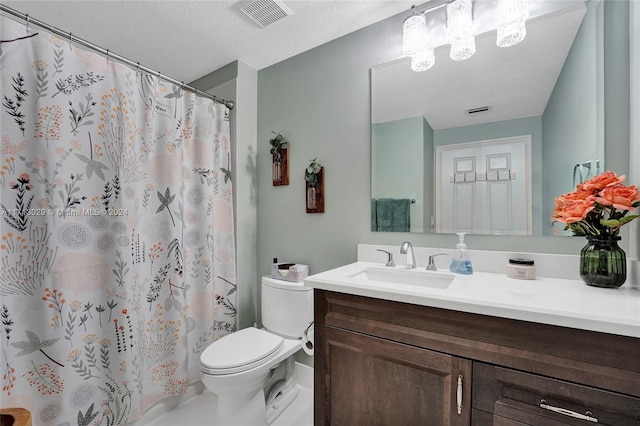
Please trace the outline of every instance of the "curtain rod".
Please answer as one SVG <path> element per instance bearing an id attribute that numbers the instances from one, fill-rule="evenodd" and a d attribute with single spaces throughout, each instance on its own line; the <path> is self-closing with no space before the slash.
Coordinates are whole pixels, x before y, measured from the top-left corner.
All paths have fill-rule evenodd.
<path id="1" fill-rule="evenodd" d="M 104 56 L 108 59 L 113 59 L 147 73 L 154 75 L 158 78 L 181 87 L 183 89 L 193 92 L 197 95 L 211 99 L 215 102 L 223 104 L 232 111 L 235 105 L 234 101 L 222 99 L 181 82 L 160 73 L 122 56 L 113 53 L 108 50 L 80 38 L 74 37 L 71 32 L 67 33 L 53 26 L 40 21 L 7 6 L 0 4 L 0 10 L 26 21 L 27 29 L 31 23 L 61 37 L 68 38 L 70 43 L 75 43 L 96 51 Z"/>

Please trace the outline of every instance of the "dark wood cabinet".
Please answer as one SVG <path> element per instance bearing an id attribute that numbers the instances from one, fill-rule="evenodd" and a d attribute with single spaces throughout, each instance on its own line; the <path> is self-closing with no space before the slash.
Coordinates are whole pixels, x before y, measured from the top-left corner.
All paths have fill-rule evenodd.
<path id="1" fill-rule="evenodd" d="M 628 337 L 369 298 L 315 289 L 315 312 L 316 332 L 314 417 L 316 425 L 447 425 L 502 426 L 531 425 L 535 426 L 582 425 L 596 422 L 613 426 L 640 425 L 640 339 Z M 462 378 L 461 410 L 458 415 L 458 376 Z"/>
<path id="2" fill-rule="evenodd" d="M 316 336 L 320 335 L 321 346 L 316 345 L 316 355 L 324 360 L 318 372 L 324 379 L 322 402 L 315 412 L 316 424 L 345 425 L 429 425 L 434 426 L 457 425 L 468 425 L 470 420 L 471 361 L 413 346 L 337 328 L 320 325 L 316 329 Z"/>

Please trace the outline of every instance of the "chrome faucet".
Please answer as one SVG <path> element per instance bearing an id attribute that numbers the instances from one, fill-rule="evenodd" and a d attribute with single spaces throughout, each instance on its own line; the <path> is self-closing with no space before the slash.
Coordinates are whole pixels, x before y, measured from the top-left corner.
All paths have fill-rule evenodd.
<path id="1" fill-rule="evenodd" d="M 376 250 L 387 254 L 388 257 L 385 266 L 390 267 L 395 267 L 396 265 L 393 258 L 393 254 L 390 252 L 385 250 L 379 249 Z"/>
<path id="2" fill-rule="evenodd" d="M 437 269 L 436 265 L 435 264 L 435 257 L 438 256 L 446 255 L 446 253 L 437 253 L 439 254 L 430 255 L 428 258 L 428 264 L 426 268 L 426 270 L 436 271 Z"/>
<path id="3" fill-rule="evenodd" d="M 400 253 L 402 254 L 406 254 L 406 267 L 409 269 L 415 269 L 416 267 L 416 261 L 411 242 L 407 241 L 406 241 L 404 242 L 403 242 L 400 249 Z"/>

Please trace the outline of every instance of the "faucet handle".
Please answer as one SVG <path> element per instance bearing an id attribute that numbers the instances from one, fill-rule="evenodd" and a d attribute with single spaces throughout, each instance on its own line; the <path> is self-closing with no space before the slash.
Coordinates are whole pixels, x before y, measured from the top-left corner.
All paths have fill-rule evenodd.
<path id="1" fill-rule="evenodd" d="M 439 254 L 430 255 L 428 258 L 428 264 L 426 268 L 426 270 L 430 270 L 434 271 L 438 269 L 437 268 L 435 264 L 435 257 L 438 256 L 447 255 L 447 253 L 437 253 Z"/>
<path id="2" fill-rule="evenodd" d="M 396 265 L 393 258 L 393 253 L 390 252 L 385 250 L 379 249 L 376 250 L 387 254 L 388 256 L 387 262 L 386 262 L 385 266 L 390 267 L 395 267 Z"/>

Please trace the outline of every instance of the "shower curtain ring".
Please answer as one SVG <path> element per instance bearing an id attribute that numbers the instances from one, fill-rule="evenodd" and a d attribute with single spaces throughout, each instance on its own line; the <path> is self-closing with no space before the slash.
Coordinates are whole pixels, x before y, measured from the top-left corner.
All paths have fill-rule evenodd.
<path id="1" fill-rule="evenodd" d="M 72 44 L 73 42 L 73 37 L 72 32 L 69 32 L 69 45 L 71 52 L 73 48 Z"/>
<path id="2" fill-rule="evenodd" d="M 140 65 L 139 61 L 138 63 L 137 61 L 136 69 L 136 73 L 139 73 Z"/>
<path id="3" fill-rule="evenodd" d="M 109 63 L 109 57 L 110 53 L 108 48 L 106 51 L 106 59 L 108 65 Z"/>
<path id="4" fill-rule="evenodd" d="M 30 35 L 30 18 L 29 14 L 26 14 L 26 18 L 25 16 L 26 22 L 26 30 L 28 35 Z"/>

